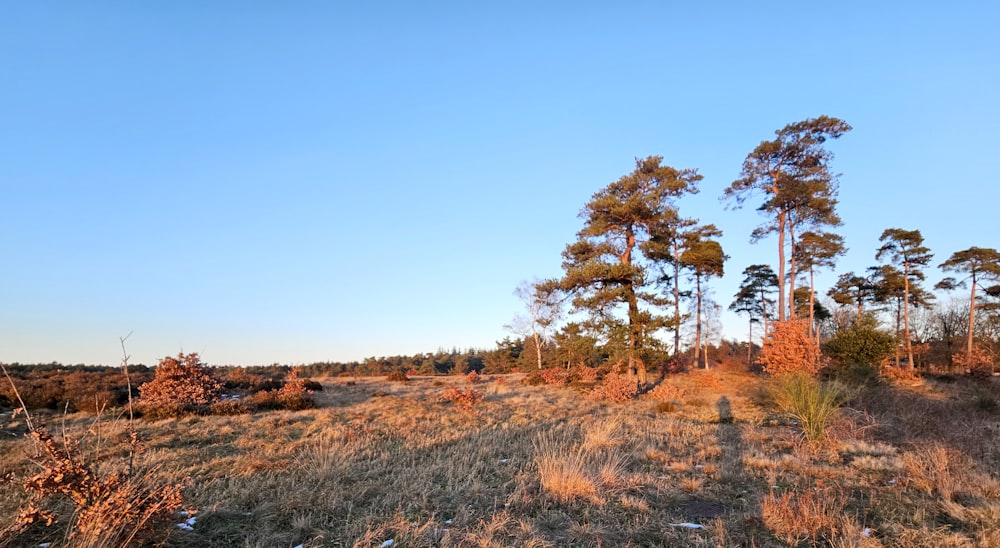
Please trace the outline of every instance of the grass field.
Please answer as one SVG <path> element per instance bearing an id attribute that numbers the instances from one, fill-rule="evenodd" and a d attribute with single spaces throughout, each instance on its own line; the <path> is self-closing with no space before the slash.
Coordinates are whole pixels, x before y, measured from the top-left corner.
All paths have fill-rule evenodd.
<path id="1" fill-rule="evenodd" d="M 581 389 L 523 385 L 517 375 L 488 377 L 474 386 L 486 396 L 470 413 L 441 397 L 450 386 L 469 387 L 464 377 L 417 377 L 406 383 L 377 378 L 325 379 L 315 409 L 230 416 L 201 416 L 136 423 L 143 441 L 136 461 L 143 477 L 155 483 L 184 483 L 184 504 L 195 517 L 190 531 L 171 525 L 159 540 L 167 546 L 217 547 L 378 546 L 468 546 L 1000 546 L 1000 419 L 997 387 L 965 379 L 921 381 L 859 390 L 817 444 L 805 441 L 795 423 L 773 412 L 759 376 L 732 372 L 700 371 L 668 377 L 653 395 L 617 405 L 592 401 Z M 50 429 L 81 441 L 81 449 L 100 471 L 122 465 L 122 423 L 85 414 L 47 417 Z M 31 473 L 33 446 L 23 435 L 23 419 L 5 415 L 1 422 L 0 473 Z M 0 516 L 14 516 L 26 497 L 17 483 L 0 484 Z M 16 542 L 67 544 L 59 524 Z"/>

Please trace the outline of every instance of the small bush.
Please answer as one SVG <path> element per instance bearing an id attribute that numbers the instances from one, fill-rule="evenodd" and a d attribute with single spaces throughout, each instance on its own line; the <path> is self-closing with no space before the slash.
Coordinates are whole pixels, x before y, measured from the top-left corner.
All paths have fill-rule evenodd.
<path id="1" fill-rule="evenodd" d="M 571 377 L 575 382 L 586 383 L 595 383 L 598 379 L 598 371 L 596 368 L 585 366 L 579 366 L 571 369 Z"/>
<path id="2" fill-rule="evenodd" d="M 529 373 L 523 379 L 522 383 L 529 386 L 536 386 L 546 384 L 545 380 L 539 371 L 536 370 Z"/>
<path id="3" fill-rule="evenodd" d="M 218 400 L 221 394 L 222 385 L 212 377 L 209 371 L 201 361 L 197 353 L 180 354 L 175 358 L 165 356 L 156 367 L 153 379 L 139 387 L 141 396 L 136 407 L 145 416 L 163 416 L 163 412 L 168 412 L 170 417 L 174 413 L 194 413 L 203 411 Z"/>
<path id="4" fill-rule="evenodd" d="M 841 384 L 834 382 L 823 383 L 804 373 L 784 375 L 776 378 L 770 393 L 775 403 L 782 412 L 797 421 L 801 427 L 804 435 L 811 441 L 817 441 L 823 438 L 827 426 L 838 411 L 839 407 L 850 398 L 848 390 Z"/>
<path id="5" fill-rule="evenodd" d="M 986 379 L 992 377 L 993 367 L 993 359 L 989 352 L 977 345 L 972 348 L 971 354 L 967 349 L 953 355 L 953 362 L 959 367 L 967 371 L 969 375 L 977 378 Z"/>
<path id="6" fill-rule="evenodd" d="M 406 373 L 400 370 L 396 370 L 391 372 L 387 375 L 386 380 L 390 382 L 407 382 L 410 380 Z"/>
<path id="7" fill-rule="evenodd" d="M 540 371 L 540 374 L 545 384 L 560 385 L 568 384 L 570 379 L 570 375 L 568 370 L 561 368 L 548 368 Z"/>
<path id="8" fill-rule="evenodd" d="M 311 392 L 319 392 L 323 391 L 323 387 L 321 383 L 311 380 L 306 380 L 304 385 L 305 389 Z"/>
<path id="9" fill-rule="evenodd" d="M 219 401 L 211 405 L 210 412 L 213 415 L 239 415 L 250 414 L 253 410 L 247 402 L 241 399 L 228 399 Z"/>
<path id="10" fill-rule="evenodd" d="M 591 391 L 591 397 L 599 401 L 624 402 L 635 399 L 638 393 L 638 383 L 636 379 L 629 376 L 616 373 L 611 373 L 604 378 L 604 380 Z"/>
<path id="11" fill-rule="evenodd" d="M 282 409 L 290 410 L 294 411 L 312 408 L 316 406 L 314 401 L 311 396 L 311 390 L 308 389 L 308 381 L 301 378 L 293 371 L 281 389 L 278 390 L 277 397 Z"/>
<path id="12" fill-rule="evenodd" d="M 474 370 L 469 372 L 466 376 L 466 380 L 471 384 L 476 384 L 482 381 L 482 378 L 477 371 Z"/>
<path id="13" fill-rule="evenodd" d="M 310 392 L 306 387 L 307 381 L 299 378 L 293 373 L 283 387 L 277 390 L 270 390 L 258 392 L 245 398 L 244 402 L 253 410 L 276 410 L 281 409 L 294 411 L 313 408 L 316 406 Z"/>
<path id="14" fill-rule="evenodd" d="M 467 411 L 473 411 L 476 406 L 481 403 L 484 397 L 483 393 L 473 388 L 462 390 L 456 387 L 449 387 L 442 395 L 442 400 L 453 402 L 460 410 Z"/>
<path id="15" fill-rule="evenodd" d="M 5 531 L 6 538 L 0 538 L 0 545 L 17 538 L 37 524 L 50 526 L 59 521 L 65 507 L 64 500 L 71 502 L 74 510 L 68 522 L 68 546 L 124 546 L 160 540 L 169 528 L 175 512 L 182 504 L 182 486 L 176 484 L 152 485 L 122 472 L 99 474 L 80 458 L 77 443 L 71 439 L 56 440 L 43 427 L 32 431 L 30 436 L 41 449 L 40 472 L 23 479 L 22 486 L 30 498 L 26 506 L 22 507 L 13 525 Z"/>
<path id="16" fill-rule="evenodd" d="M 880 363 L 894 353 L 896 346 L 896 337 L 879 329 L 876 321 L 871 318 L 866 317 L 847 328 L 839 331 L 828 341 L 823 346 L 824 352 L 841 366 L 854 368 L 865 367 L 875 370 L 876 375 Z"/>
<path id="17" fill-rule="evenodd" d="M 683 399 L 685 394 L 684 390 L 676 386 L 661 382 L 661 383 L 648 392 L 648 397 L 654 401 L 665 402 Z"/>
<path id="18" fill-rule="evenodd" d="M 800 373 L 815 374 L 820 368 L 820 353 L 814 339 L 808 335 L 806 322 L 802 320 L 788 320 L 776 322 L 764 342 L 760 354 L 759 361 L 764 365 L 764 371 L 772 375 L 788 373 Z"/>

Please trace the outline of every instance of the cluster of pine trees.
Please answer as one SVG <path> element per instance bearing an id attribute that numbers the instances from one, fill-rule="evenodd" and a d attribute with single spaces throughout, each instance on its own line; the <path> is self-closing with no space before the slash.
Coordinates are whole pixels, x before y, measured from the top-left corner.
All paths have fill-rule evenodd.
<path id="1" fill-rule="evenodd" d="M 846 122 L 826 115 L 787 125 L 775 132 L 775 139 L 763 141 L 746 156 L 739 178 L 724 190 L 723 199 L 734 209 L 753 203 L 766 220 L 749 235 L 753 243 L 773 235 L 778 247 L 773 269 L 769 264 L 748 265 L 743 272 L 744 279 L 729 308 L 748 317 L 747 361 L 753 361 L 754 324 L 762 324 L 764 336 L 771 331 L 773 322 L 800 321 L 818 347 L 843 330 L 862 324 L 895 338 L 895 363 L 913 369 L 934 345 L 948 348 L 936 365 L 986 366 L 1000 342 L 1000 317 L 994 313 L 1000 302 L 1000 254 L 995 249 L 975 247 L 953 253 L 939 268 L 957 275 L 937 282 L 935 290 L 952 290 L 964 284 L 972 289 L 965 310 L 965 328 L 943 327 L 944 316 L 954 317 L 953 311 L 941 310 L 938 318 L 924 313 L 920 330 L 914 328 L 912 309 L 929 309 L 935 297 L 925 286 L 925 270 L 933 258 L 919 231 L 891 227 L 882 233 L 875 265 L 862 274 L 844 273 L 826 294 L 833 304 L 824 305 L 815 285 L 815 271 L 835 268 L 837 259 L 847 251 L 842 237 L 834 232 L 842 223 L 837 211 L 837 177 L 830 169 L 832 154 L 825 145 L 852 130 Z M 635 170 L 595 193 L 580 213 L 585 224 L 563 253 L 563 277 L 520 286 L 516 292 L 529 313 L 513 322 L 514 330 L 529 342 L 538 366 L 584 364 L 598 354 L 627 364 L 628 371 L 645 384 L 649 365 L 664 366 L 666 361 L 700 367 L 709 366 L 704 338 L 706 285 L 722 276 L 727 257 L 720 243 L 722 233 L 716 226 L 682 215 L 680 205 L 686 195 L 697 193 L 702 176 L 694 169 L 668 167 L 658 155 L 636 160 Z M 554 330 L 566 304 L 576 320 Z M 887 310 L 893 319 L 883 328 L 876 317 Z M 683 348 L 681 342 L 683 329 L 691 330 L 693 340 Z M 959 330 L 966 340 L 960 353 L 953 346 Z M 856 309 L 856 315 L 846 317 L 844 308 Z"/>

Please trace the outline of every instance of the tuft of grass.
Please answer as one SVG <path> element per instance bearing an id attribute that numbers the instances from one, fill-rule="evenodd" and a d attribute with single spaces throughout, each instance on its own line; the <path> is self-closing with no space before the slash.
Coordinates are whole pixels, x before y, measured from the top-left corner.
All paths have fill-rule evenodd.
<path id="1" fill-rule="evenodd" d="M 996 413 L 1000 407 L 1000 403 L 994 393 L 987 389 L 983 388 L 979 388 L 975 393 L 974 400 L 977 408 L 978 408 L 989 413 Z"/>
<path id="2" fill-rule="evenodd" d="M 600 450 L 619 445 L 623 438 L 621 430 L 621 422 L 620 417 L 606 419 L 595 423 L 588 427 L 585 433 L 583 447 L 587 450 Z"/>
<path id="3" fill-rule="evenodd" d="M 761 500 L 761 512 L 764 522 L 777 538 L 792 546 L 796 546 L 806 542 L 813 546 L 823 541 L 845 537 L 844 532 L 845 526 L 849 526 L 850 522 L 844 518 L 846 503 L 845 497 L 834 489 L 825 489 L 820 492 L 813 490 L 791 491 L 780 494 L 770 493 Z"/>
<path id="4" fill-rule="evenodd" d="M 597 485 L 588 473 L 587 455 L 583 450 L 579 449 L 569 451 L 544 437 L 535 442 L 535 461 L 539 473 L 542 491 L 557 502 L 566 503 L 582 498 L 594 498 L 597 492 Z"/>
<path id="5" fill-rule="evenodd" d="M 823 383 L 806 374 L 789 374 L 776 377 L 771 391 L 771 395 L 775 403 L 782 412 L 798 422 L 806 438 L 811 441 L 818 441 L 823 438 L 827 427 L 842 405 L 850 399 L 850 392 L 842 385 L 835 382 Z"/>
<path id="6" fill-rule="evenodd" d="M 597 504 L 601 504 L 601 499 L 598 495 L 599 490 L 604 491 L 620 483 L 625 461 L 620 452 L 606 450 L 607 445 L 597 444 L 593 441 L 575 447 L 569 440 L 557 438 L 551 434 L 539 434 L 534 440 L 535 463 L 538 469 L 542 491 L 549 497 L 557 502 L 566 503 L 584 499 Z"/>
<path id="7" fill-rule="evenodd" d="M 671 401 L 660 401 L 655 407 L 656 412 L 661 413 L 675 413 L 678 409 L 677 405 Z"/>

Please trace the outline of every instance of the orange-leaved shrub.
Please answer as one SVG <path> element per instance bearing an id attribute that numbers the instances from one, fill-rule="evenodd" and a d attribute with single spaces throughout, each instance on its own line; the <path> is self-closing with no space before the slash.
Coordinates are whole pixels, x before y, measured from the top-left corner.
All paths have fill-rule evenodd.
<path id="1" fill-rule="evenodd" d="M 442 400 L 454 402 L 456 406 L 463 411 L 473 411 L 476 406 L 484 399 L 484 393 L 471 387 L 463 390 L 453 386 L 445 390 L 441 396 Z"/>
<path id="2" fill-rule="evenodd" d="M 563 385 L 568 383 L 570 379 L 570 372 L 563 368 L 553 367 L 540 370 L 540 374 L 546 385 L 547 384 L 552 384 Z"/>
<path id="3" fill-rule="evenodd" d="M 175 513 L 182 505 L 182 486 L 178 484 L 152 485 L 123 471 L 101 474 L 83 460 L 77 442 L 68 438 L 57 441 L 44 427 L 31 430 L 30 436 L 41 449 L 41 456 L 36 462 L 42 470 L 22 479 L 21 484 L 29 499 L 12 523 L 0 533 L 0 545 L 19 541 L 40 525 L 53 526 L 67 513 L 64 501 L 72 502 L 72 518 L 66 523 L 68 546 L 128 546 L 160 541 L 171 527 Z M 14 476 L 10 475 L 4 480 L 12 481 Z"/>
<path id="4" fill-rule="evenodd" d="M 660 402 L 670 402 L 682 399 L 685 395 L 685 390 L 677 386 L 664 382 L 662 382 L 648 392 L 647 398 Z"/>
<path id="5" fill-rule="evenodd" d="M 221 397 L 222 384 L 213 378 L 206 366 L 201 362 L 197 353 L 181 354 L 176 357 L 166 357 L 161 360 L 155 370 L 153 379 L 139 387 L 140 397 L 137 403 L 137 409 L 146 416 L 153 418 L 180 415 L 205 411 Z"/>
<path id="6" fill-rule="evenodd" d="M 466 375 L 467 381 L 471 384 L 476 384 L 482 381 L 482 377 L 477 371 L 473 370 Z"/>
<path id="7" fill-rule="evenodd" d="M 966 370 L 971 376 L 979 378 L 988 378 L 992 376 L 993 368 L 993 359 L 989 352 L 981 346 L 974 345 L 971 352 L 964 350 L 953 355 L 953 362 L 960 368 Z"/>
<path id="8" fill-rule="evenodd" d="M 316 404 L 311 395 L 312 391 L 309 387 L 310 381 L 299 377 L 297 372 L 293 370 L 282 387 L 276 390 L 270 390 L 258 392 L 249 396 L 245 400 L 251 411 L 280 409 L 291 410 L 300 410 L 314 408 Z"/>
<path id="9" fill-rule="evenodd" d="M 774 323 L 764 342 L 758 359 L 763 366 L 765 372 L 774 375 L 790 373 L 805 373 L 811 375 L 815 374 L 820 368 L 820 363 L 821 354 L 816 342 L 808 333 L 807 322 L 803 320 L 791 319 Z"/>
<path id="10" fill-rule="evenodd" d="M 599 401 L 623 402 L 633 400 L 638 394 L 638 380 L 634 377 L 622 374 L 613 371 L 604 377 L 604 379 L 590 393 L 591 397 Z"/>
<path id="11" fill-rule="evenodd" d="M 577 382 L 588 383 L 592 383 L 598 381 L 598 370 L 595 368 L 587 366 L 576 366 L 571 371 L 571 378 Z"/>

